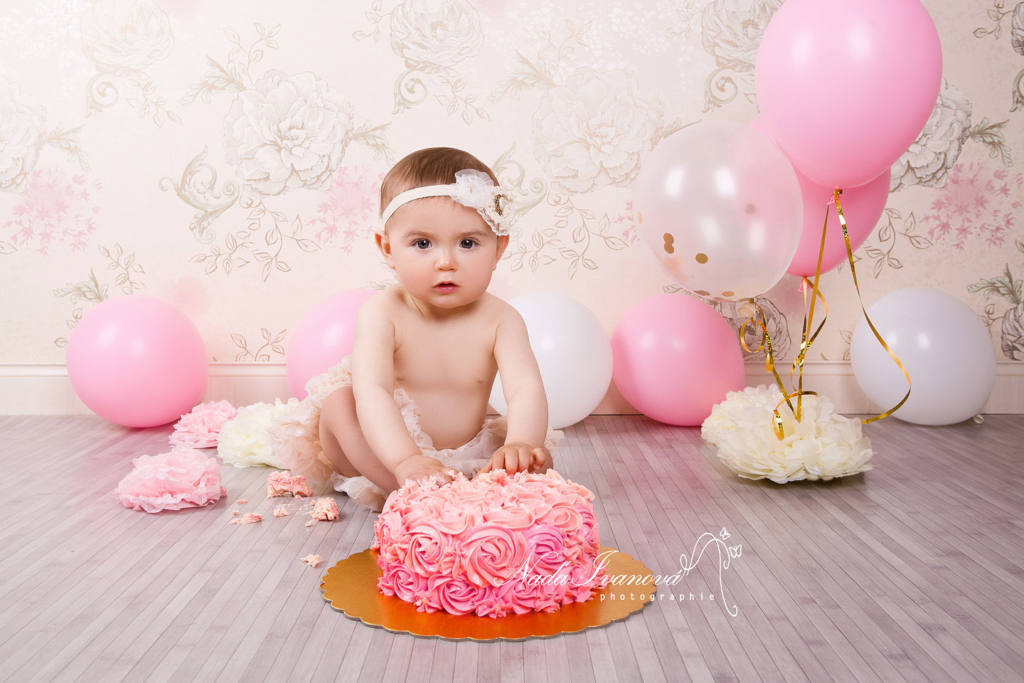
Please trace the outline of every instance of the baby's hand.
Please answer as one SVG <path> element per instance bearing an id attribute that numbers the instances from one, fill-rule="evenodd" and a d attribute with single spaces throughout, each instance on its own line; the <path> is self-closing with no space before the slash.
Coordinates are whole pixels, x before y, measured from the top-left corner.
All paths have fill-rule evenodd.
<path id="1" fill-rule="evenodd" d="M 534 473 L 542 473 L 548 470 L 552 464 L 552 459 L 548 450 L 544 447 L 534 447 L 524 443 L 514 442 L 502 446 L 494 452 L 489 463 L 477 473 L 481 473 L 498 469 L 503 469 L 510 474 L 520 471 L 526 471 Z"/>
<path id="2" fill-rule="evenodd" d="M 393 472 L 400 487 L 410 480 L 416 480 L 439 474 L 444 481 L 451 481 L 455 473 L 436 459 L 428 456 L 419 455 L 408 457 L 397 464 Z"/>

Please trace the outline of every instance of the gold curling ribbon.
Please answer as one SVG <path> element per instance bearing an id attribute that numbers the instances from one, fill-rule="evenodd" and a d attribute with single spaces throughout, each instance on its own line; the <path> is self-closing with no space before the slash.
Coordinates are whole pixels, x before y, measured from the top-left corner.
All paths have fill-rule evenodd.
<path id="1" fill-rule="evenodd" d="M 796 392 L 789 392 L 784 385 L 782 379 L 775 368 L 774 357 L 774 350 L 769 332 L 767 328 L 767 319 L 763 309 L 754 298 L 747 299 L 756 308 L 756 313 L 742 324 L 739 332 L 741 345 L 747 352 L 755 353 L 764 348 L 766 357 L 765 364 L 766 370 L 772 373 L 783 396 L 782 400 L 773 408 L 773 430 L 776 436 L 781 441 L 785 436 L 782 417 L 778 409 L 784 404 L 787 404 L 795 419 L 799 421 L 798 411 L 793 406 L 791 399 L 805 395 L 816 395 L 817 392 L 800 390 Z M 746 327 L 750 322 L 754 322 L 763 329 L 761 341 L 756 349 L 750 349 L 746 343 L 745 338 Z"/>
<path id="2" fill-rule="evenodd" d="M 790 383 L 794 382 L 794 372 L 797 372 L 797 389 L 798 399 L 796 417 L 798 421 L 802 418 L 802 395 L 806 394 L 813 395 L 817 392 L 803 392 L 803 368 L 807 353 L 813 343 L 824 326 L 828 316 L 828 304 L 817 285 L 817 278 L 812 286 L 807 278 L 803 277 L 801 285 L 805 311 L 802 326 L 800 350 L 794 360 L 790 370 Z M 808 331 L 813 323 L 814 313 L 814 303 L 816 299 L 820 299 L 825 310 L 824 316 L 816 329 L 808 337 Z M 809 284 L 812 290 L 810 306 L 807 301 L 807 291 Z M 820 267 L 821 254 L 819 254 L 819 271 Z"/>
<path id="3" fill-rule="evenodd" d="M 903 373 L 908 384 L 908 390 L 901 400 L 894 406 L 881 414 L 861 420 L 865 424 L 884 419 L 900 408 L 909 398 L 912 388 L 912 383 L 907 370 L 901 361 L 890 348 L 872 323 L 864 306 L 856 274 L 845 218 L 839 198 L 843 190 L 835 188 L 833 197 L 843 234 L 849 265 L 864 317 L 877 340 L 894 361 Z M 820 275 L 821 259 L 819 255 L 818 271 Z M 826 227 L 828 213 L 826 207 Z M 824 245 L 824 233 L 823 231 L 822 245 Z"/>
<path id="4" fill-rule="evenodd" d="M 797 373 L 797 386 L 798 400 L 795 416 L 798 422 L 802 417 L 803 376 L 803 367 L 806 356 L 812 344 L 824 326 L 828 316 L 828 305 L 819 288 L 828 222 L 828 211 L 826 206 L 826 211 L 813 284 L 811 286 L 812 290 L 810 304 L 807 301 L 807 287 L 809 282 L 806 276 L 802 277 L 801 288 L 803 296 L 805 313 L 802 328 L 800 350 L 794 360 L 790 373 L 790 380 L 792 384 L 794 371 Z M 825 311 L 824 317 L 815 330 L 808 337 L 808 332 L 813 324 L 816 300 L 820 298 Z"/>
<path id="5" fill-rule="evenodd" d="M 756 309 L 756 313 L 742 324 L 739 332 L 741 344 L 747 352 L 755 353 L 764 348 L 766 357 L 765 369 L 772 373 L 784 398 L 773 409 L 773 429 L 778 439 L 782 440 L 785 436 L 782 419 L 779 409 L 783 404 L 787 404 L 797 423 L 802 419 L 802 396 L 807 395 L 817 395 L 816 391 L 803 390 L 803 368 L 809 349 L 823 328 L 828 316 L 828 304 L 819 287 L 828 223 L 828 208 L 827 206 L 813 283 L 804 275 L 801 285 L 805 312 L 802 327 L 800 349 L 793 362 L 790 372 L 790 380 L 792 384 L 796 373 L 796 390 L 789 393 L 775 368 L 773 345 L 767 327 L 767 318 L 761 306 L 752 298 L 748 300 Z M 842 231 L 851 272 L 864 317 L 877 340 L 903 372 L 908 384 L 908 390 L 899 403 L 881 414 L 861 420 L 865 424 L 883 419 L 898 410 L 909 398 L 912 386 L 908 371 L 900 360 L 884 340 L 871 321 L 864 306 L 854 263 L 845 216 L 840 201 L 841 189 L 834 189 L 833 198 Z M 758 348 L 751 350 L 747 345 L 745 339 L 746 326 L 752 321 L 762 328 L 762 338 Z M 809 333 L 814 323 L 815 303 L 819 298 L 826 313 L 814 331 Z M 808 285 L 812 291 L 809 304 L 807 298 Z M 796 408 L 791 401 L 792 397 L 797 399 Z"/>
<path id="6" fill-rule="evenodd" d="M 778 409 L 786 402 L 797 423 L 802 420 L 802 396 L 807 395 L 817 395 L 817 392 L 803 389 L 803 368 L 807 353 L 823 327 L 828 316 L 828 305 L 818 286 L 820 279 L 828 220 L 827 207 L 814 280 L 811 286 L 812 292 L 809 306 L 807 299 L 808 278 L 803 277 L 802 288 L 805 312 L 802 327 L 800 349 L 793 362 L 790 372 L 790 384 L 794 381 L 794 372 L 797 376 L 795 391 L 788 391 L 774 367 L 774 353 L 767 327 L 767 321 L 763 309 L 753 298 L 749 299 L 760 315 L 760 321 L 754 316 L 740 327 L 740 338 L 743 348 L 754 353 L 766 347 L 766 370 L 772 372 L 783 397 L 773 410 L 773 429 L 777 438 L 782 441 L 785 437 L 782 419 Z M 750 351 L 745 342 L 745 328 L 750 321 L 756 322 L 762 329 L 762 340 L 757 349 Z M 820 299 L 825 310 L 825 316 L 814 331 L 808 334 L 813 324 L 816 299 Z M 792 405 L 791 398 L 797 398 L 796 408 Z"/>

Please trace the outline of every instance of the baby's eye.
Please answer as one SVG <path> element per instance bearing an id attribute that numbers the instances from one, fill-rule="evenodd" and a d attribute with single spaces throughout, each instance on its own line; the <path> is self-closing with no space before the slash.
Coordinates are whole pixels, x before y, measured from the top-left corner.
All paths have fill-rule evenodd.
<path id="1" fill-rule="evenodd" d="M 476 244 L 476 241 L 472 239 L 466 238 L 461 241 L 460 244 L 463 248 L 470 249 Z"/>
<path id="2" fill-rule="evenodd" d="M 419 249 L 427 249 L 430 245 L 430 241 L 426 239 L 419 239 L 414 241 L 413 245 Z"/>

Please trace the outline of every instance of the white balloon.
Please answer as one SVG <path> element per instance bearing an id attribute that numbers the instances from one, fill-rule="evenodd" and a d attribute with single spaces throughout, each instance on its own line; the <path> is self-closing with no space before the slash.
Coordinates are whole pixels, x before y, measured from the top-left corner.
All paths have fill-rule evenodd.
<path id="1" fill-rule="evenodd" d="M 967 305 L 947 293 L 927 288 L 908 288 L 891 293 L 869 308 L 868 313 L 877 330 L 908 371 L 912 384 L 911 397 L 892 415 L 908 422 L 924 425 L 945 425 L 957 423 L 979 414 L 987 401 L 995 380 L 995 355 L 991 338 L 985 325 Z M 884 411 L 896 405 L 906 392 L 907 384 L 902 372 L 874 336 L 863 317 L 855 329 L 851 345 L 851 358 L 854 375 L 865 394 Z"/>
<path id="2" fill-rule="evenodd" d="M 575 424 L 590 414 L 605 396 L 612 378 L 612 351 L 610 339 L 596 316 L 587 308 L 570 297 L 560 293 L 544 292 L 519 296 L 509 302 L 522 315 L 528 331 L 532 350 L 537 360 L 546 394 L 550 427 L 556 429 Z M 500 377 L 497 377 L 491 392 L 490 403 L 503 416 L 508 412 Z"/>

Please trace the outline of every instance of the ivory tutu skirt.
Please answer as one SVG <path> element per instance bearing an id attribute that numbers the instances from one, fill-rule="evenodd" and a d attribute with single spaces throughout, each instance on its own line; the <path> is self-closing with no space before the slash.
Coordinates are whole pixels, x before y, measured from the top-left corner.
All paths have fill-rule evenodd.
<path id="1" fill-rule="evenodd" d="M 319 440 L 319 420 L 322 403 L 334 390 L 352 384 L 351 357 L 347 356 L 325 372 L 310 379 L 306 385 L 307 396 L 271 422 L 270 433 L 273 452 L 284 467 L 304 476 L 315 492 L 322 494 L 331 490 L 342 492 L 361 504 L 377 511 L 382 509 L 387 493 L 363 476 L 343 477 L 328 464 Z M 404 389 L 397 387 L 394 392 L 394 397 L 410 435 L 423 454 L 437 459 L 444 465 L 471 477 L 489 462 L 491 456 L 504 442 L 507 432 L 507 422 L 505 417 L 487 417 L 477 435 L 460 447 L 452 449 L 436 449 L 431 438 L 422 428 L 419 409 Z M 544 446 L 553 454 L 563 435 L 562 431 L 548 430 Z"/>

